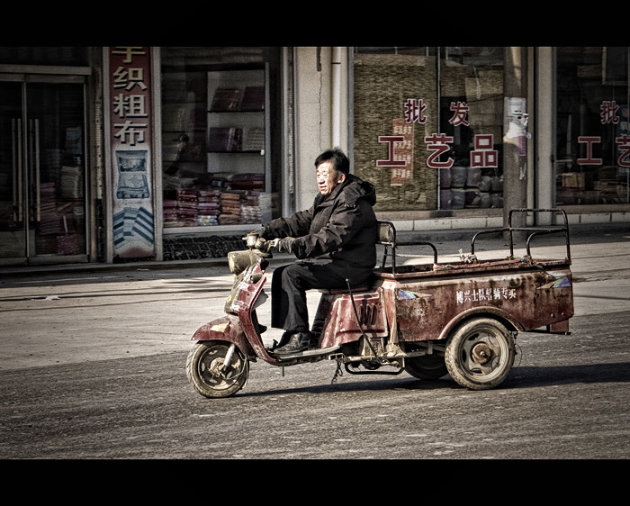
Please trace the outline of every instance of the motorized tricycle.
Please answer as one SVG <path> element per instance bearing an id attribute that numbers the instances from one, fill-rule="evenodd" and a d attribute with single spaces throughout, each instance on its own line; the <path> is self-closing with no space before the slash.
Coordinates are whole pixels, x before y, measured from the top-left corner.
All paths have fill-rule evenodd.
<path id="1" fill-rule="evenodd" d="M 337 368 L 333 381 L 345 370 L 351 374 L 406 373 L 420 379 L 436 379 L 448 374 L 458 384 L 473 391 L 498 387 L 509 374 L 516 356 L 515 340 L 518 333 L 537 329 L 553 333 L 569 333 L 568 321 L 573 315 L 573 301 L 569 231 L 566 214 L 559 209 L 515 209 L 510 211 L 508 227 L 480 231 L 472 237 L 471 251 L 453 262 L 439 262 L 436 246 L 429 242 L 397 242 L 395 228 L 391 222 L 378 222 L 378 243 L 383 249 L 381 264 L 375 267 L 373 279 L 369 286 L 322 290 L 311 330 L 318 343 L 317 348 L 293 354 L 276 355 L 263 344 L 256 310 L 267 298 L 263 288 L 267 280 L 265 270 L 269 264 L 269 254 L 260 250 L 260 237 L 244 237 L 247 249 L 228 253 L 228 264 L 234 276 L 233 286 L 225 304 L 225 315 L 202 326 L 191 336 L 194 343 L 187 357 L 186 370 L 188 379 L 197 392 L 208 398 L 233 396 L 247 383 L 250 362 L 260 360 L 281 367 L 324 360 L 336 360 Z M 477 260 L 474 249 L 478 235 L 500 233 L 509 236 L 510 256 L 495 260 Z M 566 240 L 566 257 L 559 259 L 532 258 L 530 247 L 534 236 L 562 232 Z M 432 249 L 433 262 L 396 266 L 396 248 L 403 246 L 425 246 Z M 513 212 L 529 218 L 544 211 L 563 223 L 549 226 L 512 226 Z M 518 258 L 514 257 L 514 231 L 527 235 L 526 254 Z"/>

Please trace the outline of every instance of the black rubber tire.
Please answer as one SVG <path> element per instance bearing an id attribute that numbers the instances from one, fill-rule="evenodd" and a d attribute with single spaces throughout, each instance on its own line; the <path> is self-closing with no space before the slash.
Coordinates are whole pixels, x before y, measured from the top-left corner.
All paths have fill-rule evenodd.
<path id="1" fill-rule="evenodd" d="M 219 341 L 200 341 L 193 345 L 188 355 L 186 363 L 186 372 L 188 380 L 198 393 L 209 398 L 222 398 L 232 396 L 244 386 L 248 378 L 249 370 L 249 362 L 237 348 L 228 371 L 220 374 L 218 370 L 221 367 L 231 343 Z"/>
<path id="2" fill-rule="evenodd" d="M 491 318 L 475 318 L 462 325 L 453 332 L 448 340 L 445 352 L 445 363 L 451 377 L 460 385 L 473 390 L 482 390 L 494 388 L 501 384 L 509 374 L 513 365 L 516 353 L 513 335 L 501 322 Z"/>
<path id="3" fill-rule="evenodd" d="M 436 380 L 448 374 L 448 370 L 445 363 L 444 356 L 435 354 L 416 357 L 405 359 L 405 371 L 409 374 L 421 380 Z"/>

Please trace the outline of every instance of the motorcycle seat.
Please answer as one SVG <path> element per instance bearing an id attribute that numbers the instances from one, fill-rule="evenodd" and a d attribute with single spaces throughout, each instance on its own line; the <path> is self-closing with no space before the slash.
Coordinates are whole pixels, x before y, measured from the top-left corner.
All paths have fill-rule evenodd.
<path id="1" fill-rule="evenodd" d="M 342 288 L 334 289 L 318 289 L 318 292 L 333 295 L 350 293 L 347 287 Z M 356 287 L 352 287 L 352 293 L 354 294 L 358 293 L 371 291 L 371 287 L 367 285 L 363 285 Z"/>

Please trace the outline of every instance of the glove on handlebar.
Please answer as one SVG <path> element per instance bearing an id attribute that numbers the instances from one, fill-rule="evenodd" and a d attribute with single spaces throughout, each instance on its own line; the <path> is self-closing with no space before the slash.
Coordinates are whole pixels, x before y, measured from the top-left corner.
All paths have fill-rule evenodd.
<path id="1" fill-rule="evenodd" d="M 294 249 L 294 244 L 296 239 L 292 237 L 284 237 L 286 238 L 279 239 L 278 242 L 278 251 L 281 252 L 285 251 L 283 252 L 293 253 Z"/>
<path id="2" fill-rule="evenodd" d="M 280 239 L 281 238 L 276 238 L 267 242 L 266 246 L 268 249 L 273 248 L 277 248 L 279 252 L 285 252 L 292 253 L 294 249 L 295 238 L 291 237 L 287 237 Z"/>
<path id="3" fill-rule="evenodd" d="M 255 249 L 259 249 L 260 251 L 267 252 L 269 251 L 269 242 L 264 239 L 260 237 L 258 237 L 255 243 Z"/>

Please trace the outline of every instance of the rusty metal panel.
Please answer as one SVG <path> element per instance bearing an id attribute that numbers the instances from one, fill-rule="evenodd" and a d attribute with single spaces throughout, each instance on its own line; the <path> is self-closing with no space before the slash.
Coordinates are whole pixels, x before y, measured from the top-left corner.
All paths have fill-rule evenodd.
<path id="1" fill-rule="evenodd" d="M 352 297 L 347 293 L 324 292 L 321 297 L 312 328 L 313 333 L 320 335 L 320 347 L 327 347 L 357 340 L 362 334 L 352 303 Z M 353 294 L 354 301 L 361 326 L 369 338 L 382 338 L 388 335 L 387 319 L 383 302 L 381 288 L 370 291 L 366 291 Z"/>
<path id="2" fill-rule="evenodd" d="M 466 316 L 474 314 L 489 314 L 509 321 L 519 330 L 526 331 L 557 324 L 573 316 L 573 303 L 571 274 L 568 268 L 545 270 L 542 264 L 528 265 L 518 261 L 511 261 L 461 265 L 457 268 L 419 272 L 414 276 L 411 272 L 395 276 L 384 276 L 383 288 L 387 295 L 388 318 L 397 322 L 397 336 L 400 341 L 417 341 L 434 340 L 447 337 L 449 329 Z M 560 265 L 553 262 L 554 267 Z"/>
<path id="3" fill-rule="evenodd" d="M 387 272 L 379 272 L 379 280 L 372 290 L 354 293 L 354 298 L 362 329 L 371 340 L 389 337 L 389 343 L 437 340 L 446 338 L 452 328 L 471 315 L 490 315 L 506 321 L 521 332 L 546 327 L 550 330 L 569 331 L 566 323 L 573 315 L 573 298 L 571 272 L 568 263 L 554 260 L 525 262 L 513 259 L 469 263 L 414 266 L 394 275 Z M 350 295 L 343 290 L 323 291 L 312 329 L 320 338 L 320 348 L 356 341 L 361 334 Z"/>

